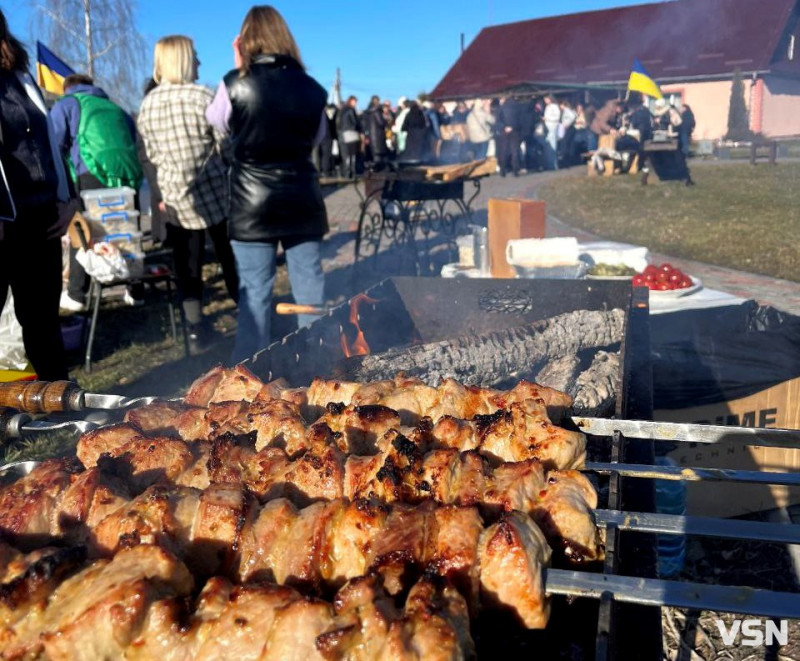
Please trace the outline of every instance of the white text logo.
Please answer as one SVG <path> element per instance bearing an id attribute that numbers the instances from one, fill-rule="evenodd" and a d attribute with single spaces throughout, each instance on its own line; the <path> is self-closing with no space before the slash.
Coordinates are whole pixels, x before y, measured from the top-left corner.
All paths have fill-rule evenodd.
<path id="1" fill-rule="evenodd" d="M 716 622 L 725 645 L 729 646 L 734 644 L 740 632 L 742 637 L 741 644 L 745 646 L 759 647 L 765 644 L 770 645 L 776 642 L 780 645 L 788 645 L 788 620 L 780 620 L 779 626 L 773 620 L 744 619 L 734 619 L 729 631 L 726 627 L 724 621 L 720 619 Z"/>

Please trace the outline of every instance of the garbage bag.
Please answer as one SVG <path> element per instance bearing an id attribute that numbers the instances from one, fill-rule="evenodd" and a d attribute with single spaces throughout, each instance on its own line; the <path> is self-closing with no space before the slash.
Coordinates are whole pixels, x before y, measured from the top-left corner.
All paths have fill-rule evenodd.
<path id="1" fill-rule="evenodd" d="M 651 342 L 655 409 L 677 409 L 733 400 L 753 394 L 800 376 L 800 317 L 766 306 L 760 306 L 754 301 L 748 301 L 742 305 L 684 311 L 659 315 L 657 324 L 651 324 Z"/>
<path id="2" fill-rule="evenodd" d="M 0 369 L 9 370 L 24 370 L 28 364 L 28 359 L 26 355 L 22 337 L 22 328 L 17 319 L 14 310 L 13 294 L 9 290 L 5 305 L 0 314 Z"/>

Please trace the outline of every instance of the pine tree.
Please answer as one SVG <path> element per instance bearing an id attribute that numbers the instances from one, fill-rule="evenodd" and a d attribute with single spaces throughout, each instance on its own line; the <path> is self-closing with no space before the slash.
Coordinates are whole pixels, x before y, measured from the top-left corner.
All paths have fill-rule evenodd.
<path id="1" fill-rule="evenodd" d="M 740 141 L 752 139 L 753 135 L 749 127 L 749 113 L 745 101 L 743 80 L 741 71 L 737 69 L 734 73 L 731 89 L 730 101 L 728 119 L 728 131 L 725 139 L 736 141 Z"/>

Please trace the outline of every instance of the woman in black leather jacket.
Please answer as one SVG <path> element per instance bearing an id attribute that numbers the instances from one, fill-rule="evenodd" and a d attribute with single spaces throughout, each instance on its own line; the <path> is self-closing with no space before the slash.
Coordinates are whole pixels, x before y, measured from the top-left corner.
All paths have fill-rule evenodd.
<path id="1" fill-rule="evenodd" d="M 240 293 L 237 336 L 232 360 L 237 363 L 270 344 L 270 319 L 277 247 L 280 242 L 284 248 L 294 298 L 298 304 L 319 305 L 323 303 L 324 278 L 320 258 L 321 239 L 328 229 L 326 212 L 311 154 L 324 135 L 324 110 L 327 94 L 315 80 L 306 74 L 295 42 L 282 16 L 272 6 L 257 6 L 250 9 L 234 42 L 235 69 L 226 74 L 206 115 L 210 123 L 230 135 L 233 159 L 230 174 L 230 199 L 229 232 L 240 279 Z M 297 322 L 302 326 L 314 321 L 312 315 L 300 315 Z"/>

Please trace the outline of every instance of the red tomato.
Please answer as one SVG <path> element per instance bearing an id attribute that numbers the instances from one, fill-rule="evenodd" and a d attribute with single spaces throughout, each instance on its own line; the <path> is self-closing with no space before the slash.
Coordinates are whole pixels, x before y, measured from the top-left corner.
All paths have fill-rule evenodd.
<path id="1" fill-rule="evenodd" d="M 635 287 L 646 286 L 646 282 L 644 276 L 641 274 L 635 274 L 632 279 L 632 285 Z"/>
<path id="2" fill-rule="evenodd" d="M 656 276 L 656 282 L 660 283 L 669 281 L 669 273 L 664 271 L 659 271 Z"/>
<path id="3" fill-rule="evenodd" d="M 674 271 L 675 270 L 673 266 L 669 263 L 662 263 L 658 268 L 659 271 L 664 272 L 668 274 Z"/>
<path id="4" fill-rule="evenodd" d="M 649 274 L 656 275 L 658 271 L 657 267 L 654 265 L 647 265 L 643 271 L 643 273 L 646 277 Z"/>
<path id="5" fill-rule="evenodd" d="M 668 275 L 668 281 L 672 284 L 677 284 L 682 280 L 684 276 L 678 271 L 674 271 Z"/>
<path id="6" fill-rule="evenodd" d="M 645 282 L 650 283 L 654 283 L 656 280 L 656 274 L 652 273 L 645 273 L 643 276 Z"/>
<path id="7" fill-rule="evenodd" d="M 662 291 L 666 291 L 672 289 L 670 283 L 666 282 L 659 282 L 657 286 L 657 290 Z"/>
<path id="8" fill-rule="evenodd" d="M 690 278 L 686 277 L 680 281 L 678 285 L 678 288 L 687 288 L 692 286 L 693 284 Z"/>
<path id="9" fill-rule="evenodd" d="M 658 288 L 658 283 L 653 280 L 653 281 L 646 282 L 648 287 L 651 291 L 653 290 L 657 290 Z"/>

